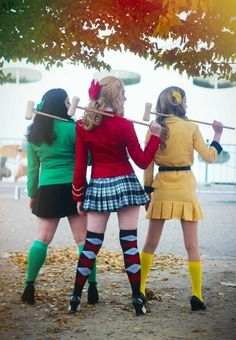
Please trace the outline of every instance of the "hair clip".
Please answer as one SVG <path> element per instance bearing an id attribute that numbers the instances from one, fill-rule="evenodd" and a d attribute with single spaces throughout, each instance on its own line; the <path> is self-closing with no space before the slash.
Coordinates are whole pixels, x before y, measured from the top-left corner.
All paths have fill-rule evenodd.
<path id="1" fill-rule="evenodd" d="M 40 111 L 45 103 L 45 100 L 43 100 L 38 104 L 36 106 L 36 110 L 39 111 Z"/>
<path id="2" fill-rule="evenodd" d="M 181 94 L 177 91 L 173 91 L 172 93 L 172 97 L 174 97 L 177 103 L 180 104 L 182 101 Z"/>
<path id="3" fill-rule="evenodd" d="M 88 91 L 89 95 L 89 98 L 92 100 L 97 100 L 100 94 L 101 88 L 101 86 L 98 81 L 96 83 L 94 79 L 91 83 L 90 87 Z"/>

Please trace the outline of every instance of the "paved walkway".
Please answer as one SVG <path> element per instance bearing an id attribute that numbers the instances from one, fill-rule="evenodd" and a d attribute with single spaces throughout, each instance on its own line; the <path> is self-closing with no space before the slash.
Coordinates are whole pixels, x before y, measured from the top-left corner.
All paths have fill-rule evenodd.
<path id="1" fill-rule="evenodd" d="M 23 190 L 20 200 L 14 200 L 14 189 L 3 189 L 0 182 L 0 249 L 1 285 L 0 304 L 1 308 L 0 319 L 0 338 L 4 340 L 13 339 L 25 340 L 29 339 L 68 340 L 80 338 L 97 340 L 106 339 L 134 339 L 163 340 L 178 339 L 235 340 L 235 312 L 236 252 L 235 242 L 236 199 L 235 194 L 215 194 L 209 193 L 199 194 L 199 199 L 206 218 L 199 224 L 201 251 L 203 258 L 203 294 L 208 307 L 206 311 L 191 314 L 189 304 L 190 284 L 186 266 L 176 269 L 169 267 L 163 269 L 159 262 L 156 270 L 151 270 L 148 286 L 157 296 L 157 300 L 151 300 L 148 305 L 150 310 L 144 317 L 138 318 L 131 313 L 129 290 L 126 285 L 127 279 L 125 273 L 119 273 L 107 271 L 98 273 L 98 279 L 100 290 L 100 302 L 95 308 L 85 307 L 86 294 L 82 303 L 82 313 L 71 317 L 67 312 L 67 303 L 74 277 L 74 262 L 58 268 L 55 262 L 49 275 L 49 270 L 45 267 L 37 281 L 37 303 L 34 308 L 19 303 L 25 275 L 17 266 L 12 266 L 9 252 L 20 251 L 27 251 L 35 235 L 36 225 L 35 218 L 30 212 L 28 205 L 28 200 Z M 166 223 L 158 252 L 166 254 L 171 253 L 185 256 L 181 229 L 178 221 L 170 221 Z M 120 251 L 116 215 L 112 214 L 108 225 L 103 248 Z M 50 247 L 63 247 L 72 245 L 73 241 L 66 219 L 62 219 L 56 236 Z M 146 235 L 148 222 L 145 218 L 145 212 L 142 207 L 140 215 L 139 232 L 139 248 L 141 249 Z"/>
<path id="2" fill-rule="evenodd" d="M 231 191 L 228 193 L 223 191 L 220 193 L 214 193 L 206 192 L 197 194 L 205 216 L 203 220 L 199 222 L 199 232 L 201 254 L 209 259 L 225 259 L 227 260 L 236 259 L 236 228 L 235 224 L 236 218 L 236 194 Z M 35 217 L 31 214 L 29 209 L 25 191 L 21 189 L 21 199 L 17 200 L 14 199 L 14 187 L 7 187 L 0 183 L 0 254 L 13 251 L 26 251 L 34 238 L 36 230 L 36 224 Z M 183 243 L 182 232 L 179 221 L 167 221 L 163 233 L 158 252 L 163 254 L 172 253 L 182 255 L 186 254 Z M 120 247 L 118 235 L 119 233 L 117 222 L 116 214 L 111 214 L 106 233 L 104 243 L 105 248 L 119 251 Z M 73 244 L 73 240 L 67 220 L 64 217 L 61 221 L 55 237 L 51 245 L 53 247 L 63 247 Z M 145 211 L 143 207 L 141 209 L 138 234 L 139 248 L 141 249 L 145 239 L 147 230 L 148 222 L 145 218 Z"/>

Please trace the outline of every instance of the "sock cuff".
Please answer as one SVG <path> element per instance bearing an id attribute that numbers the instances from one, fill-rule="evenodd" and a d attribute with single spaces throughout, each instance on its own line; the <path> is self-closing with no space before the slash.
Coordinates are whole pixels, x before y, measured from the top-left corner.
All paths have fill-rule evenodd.
<path id="1" fill-rule="evenodd" d="M 32 246 L 32 247 L 39 248 L 46 250 L 47 250 L 48 246 L 47 244 L 38 240 L 34 240 Z"/>
<path id="2" fill-rule="evenodd" d="M 87 231 L 86 239 L 89 238 L 98 238 L 102 240 L 104 239 L 104 233 L 96 233 L 91 231 Z"/>
<path id="3" fill-rule="evenodd" d="M 132 235 L 137 236 L 137 229 L 132 229 L 128 230 L 124 229 L 120 229 L 120 237 L 123 237 L 128 235 Z"/>
<path id="4" fill-rule="evenodd" d="M 202 261 L 188 261 L 188 265 L 192 267 L 201 267 L 202 265 Z"/>
<path id="5" fill-rule="evenodd" d="M 84 244 L 78 244 L 77 251 L 78 249 L 78 254 L 80 255 L 81 254 L 84 247 Z"/>
<path id="6" fill-rule="evenodd" d="M 154 256 L 154 254 L 145 252 L 141 251 L 143 252 L 140 252 L 140 257 L 143 258 L 151 258 L 151 260 Z"/>

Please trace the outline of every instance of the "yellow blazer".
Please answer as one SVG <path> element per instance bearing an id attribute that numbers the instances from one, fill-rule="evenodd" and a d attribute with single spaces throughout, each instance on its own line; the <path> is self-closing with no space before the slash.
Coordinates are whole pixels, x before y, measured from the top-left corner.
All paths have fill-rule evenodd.
<path id="1" fill-rule="evenodd" d="M 216 148 L 212 146 L 208 146 L 205 142 L 199 129 L 197 124 L 190 122 L 178 117 L 171 117 L 165 120 L 169 130 L 169 137 L 166 142 L 166 148 L 158 150 L 153 161 L 144 172 L 144 186 L 151 186 L 154 190 L 147 214 L 146 218 L 181 219 L 192 220 L 192 221 L 201 219 L 203 215 L 196 196 L 196 180 L 192 171 L 175 171 L 159 172 L 154 176 L 154 165 L 163 166 L 174 166 L 176 167 L 193 165 L 194 159 L 194 150 L 196 150 L 206 162 L 211 163 L 217 158 L 218 152 Z M 149 131 L 146 137 L 146 141 L 150 138 Z"/>

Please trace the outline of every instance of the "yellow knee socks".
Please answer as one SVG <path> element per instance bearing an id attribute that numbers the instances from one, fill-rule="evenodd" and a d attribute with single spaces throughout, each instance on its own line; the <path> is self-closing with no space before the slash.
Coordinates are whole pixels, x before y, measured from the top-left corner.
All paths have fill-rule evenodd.
<path id="1" fill-rule="evenodd" d="M 145 295 L 146 282 L 152 265 L 153 256 L 155 255 L 148 253 L 142 252 L 140 253 L 141 269 L 141 277 L 140 292 L 144 294 Z"/>
<path id="2" fill-rule="evenodd" d="M 188 261 L 188 265 L 190 276 L 191 283 L 192 287 L 192 295 L 196 296 L 198 298 L 202 301 L 202 262 L 200 261 Z"/>

